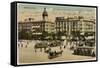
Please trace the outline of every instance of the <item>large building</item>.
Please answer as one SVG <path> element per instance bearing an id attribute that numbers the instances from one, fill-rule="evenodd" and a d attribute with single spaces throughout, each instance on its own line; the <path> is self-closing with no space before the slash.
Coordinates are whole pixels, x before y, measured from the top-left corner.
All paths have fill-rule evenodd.
<path id="1" fill-rule="evenodd" d="M 44 10 L 41 16 L 42 16 L 42 20 L 34 21 L 34 19 L 32 18 L 28 18 L 30 19 L 23 21 L 25 22 L 18 22 L 18 31 L 25 30 L 26 32 L 31 31 L 32 31 L 33 36 L 37 38 L 37 37 L 41 37 L 43 34 L 43 32 L 45 32 L 49 34 L 51 33 L 58 34 L 55 36 L 61 35 L 61 34 L 69 37 L 73 35 L 73 33 L 77 33 L 78 32 L 82 34 L 89 33 L 95 33 L 95 27 L 96 29 L 95 25 L 96 27 L 95 23 L 96 23 L 94 19 L 86 19 L 83 17 L 79 16 L 67 17 L 68 18 L 62 17 L 57 17 L 55 18 L 55 22 L 52 22 L 48 20 L 48 14 L 46 8 L 44 8 Z"/>
<path id="2" fill-rule="evenodd" d="M 56 33 L 61 32 L 65 33 L 67 36 L 73 35 L 72 34 L 72 32 L 77 32 L 84 33 L 91 32 L 95 32 L 95 20 L 84 19 L 83 17 L 78 16 L 76 17 L 70 17 L 66 18 L 62 17 L 56 17 L 55 21 L 56 23 L 56 28 L 55 26 L 56 30 Z"/>
<path id="3" fill-rule="evenodd" d="M 45 31 L 49 33 L 51 33 L 55 31 L 55 27 L 53 22 L 45 21 Z"/>
<path id="4" fill-rule="evenodd" d="M 92 19 L 92 20 L 83 19 L 82 22 L 82 29 L 83 27 L 82 32 L 84 33 L 89 32 L 87 33 L 91 32 L 95 32 L 96 30 L 96 24 L 95 20 Z"/>
<path id="5" fill-rule="evenodd" d="M 54 32 L 55 29 L 54 24 L 55 26 L 54 22 L 49 21 L 48 18 L 48 14 L 46 10 L 46 8 L 44 8 L 44 10 L 42 14 L 43 22 L 44 20 L 44 26 L 45 24 L 44 28 L 46 32 L 50 33 Z"/>
<path id="6" fill-rule="evenodd" d="M 23 30 L 25 30 L 27 32 L 31 30 L 32 28 L 32 24 L 33 26 L 32 22 L 28 21 L 26 22 L 19 22 L 18 25 L 18 30 L 19 32 Z"/>
<path id="7" fill-rule="evenodd" d="M 56 17 L 55 22 L 56 27 L 54 28 L 56 28 L 56 32 L 60 32 L 67 31 L 67 20 L 63 17 Z"/>
<path id="8" fill-rule="evenodd" d="M 56 21 L 55 19 L 56 25 L 56 32 L 63 32 L 67 35 L 71 35 L 72 31 L 81 31 L 82 27 L 82 23 L 80 22 L 78 18 L 74 18 L 70 17 L 66 18 L 62 17 L 56 17 Z"/>
<path id="9" fill-rule="evenodd" d="M 50 33 L 55 32 L 55 28 L 54 24 L 55 26 L 54 22 L 49 21 L 48 18 L 48 14 L 46 10 L 46 8 L 44 8 L 44 10 L 42 14 L 42 17 L 43 19 L 39 21 L 34 21 L 32 18 L 32 21 L 30 17 L 27 21 L 26 19 L 25 22 L 19 22 L 18 25 L 18 31 L 24 30 L 28 31 L 32 31 L 33 37 L 36 37 L 37 38 L 42 36 L 43 35 L 43 31 L 44 32 Z"/>
<path id="10" fill-rule="evenodd" d="M 36 21 L 32 22 L 32 29 L 31 30 L 34 38 L 40 38 L 44 30 L 44 25 L 45 27 L 44 21 Z"/>

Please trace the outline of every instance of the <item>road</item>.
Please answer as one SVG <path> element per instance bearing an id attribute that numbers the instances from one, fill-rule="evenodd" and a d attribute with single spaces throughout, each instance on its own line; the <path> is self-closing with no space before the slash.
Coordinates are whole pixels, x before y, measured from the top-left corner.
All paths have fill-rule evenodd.
<path id="1" fill-rule="evenodd" d="M 48 59 L 48 54 L 44 52 L 44 50 L 43 48 L 41 53 L 39 48 L 38 50 L 37 48 L 37 52 L 35 52 L 34 46 L 37 42 L 41 42 L 39 41 L 31 41 L 30 43 L 29 41 L 28 45 L 27 42 L 22 42 L 23 44 L 23 46 L 18 46 L 17 49 L 17 60 L 18 64 L 30 64 L 41 63 L 45 62 L 46 63 L 50 62 L 49 63 L 57 61 L 57 62 L 61 61 L 59 62 L 63 61 L 62 62 L 66 61 L 64 62 L 77 61 L 81 61 L 90 60 L 94 60 L 97 58 L 95 57 L 87 56 L 75 55 L 71 54 L 74 53 L 68 49 L 70 48 L 66 47 L 67 48 L 63 49 L 63 52 L 61 56 L 51 59 Z M 59 47 L 54 47 L 56 48 L 51 48 L 57 51 L 58 49 L 59 51 Z M 27 45 L 26 47 L 26 43 Z"/>

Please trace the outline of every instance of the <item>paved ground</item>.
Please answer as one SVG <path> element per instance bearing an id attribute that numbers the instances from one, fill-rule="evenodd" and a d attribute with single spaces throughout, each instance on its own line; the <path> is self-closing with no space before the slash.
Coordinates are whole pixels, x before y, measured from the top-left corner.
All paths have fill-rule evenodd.
<path id="1" fill-rule="evenodd" d="M 39 41 L 32 41 L 28 43 L 26 42 L 22 42 L 23 45 L 19 45 L 17 48 L 17 52 L 18 50 L 17 55 L 18 64 L 30 64 L 33 63 L 31 64 L 36 63 L 40 62 L 38 63 L 42 62 L 46 62 L 61 61 L 67 61 L 65 62 L 72 61 L 79 61 L 84 60 L 82 61 L 87 60 L 94 60 L 97 58 L 93 57 L 87 56 L 73 55 L 72 52 L 72 50 L 71 52 L 67 46 L 64 50 L 63 48 L 63 52 L 61 56 L 51 59 L 48 59 L 48 54 L 44 52 L 44 50 L 43 48 L 41 53 L 39 48 L 37 51 L 38 52 L 35 52 L 34 47 L 34 46 L 37 42 L 41 42 Z M 61 48 L 58 47 L 56 47 L 51 49 L 55 50 L 59 50 Z M 28 44 L 27 46 L 25 45 Z"/>

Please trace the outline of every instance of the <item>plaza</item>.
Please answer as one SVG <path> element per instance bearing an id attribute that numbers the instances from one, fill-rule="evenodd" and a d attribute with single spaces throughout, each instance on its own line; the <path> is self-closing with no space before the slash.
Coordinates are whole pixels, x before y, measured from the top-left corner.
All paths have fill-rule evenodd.
<path id="1" fill-rule="evenodd" d="M 41 52 L 40 49 L 39 50 L 38 48 L 36 53 L 34 47 L 36 43 L 41 42 L 38 40 L 30 40 L 32 41 L 24 40 L 26 41 L 22 41 L 21 44 L 23 44 L 23 46 L 19 45 L 21 46 L 17 46 L 17 60 L 18 64 L 28 64 L 43 63 L 57 62 L 61 61 L 59 62 L 64 62 L 79 61 L 94 60 L 96 60 L 96 57 L 86 56 L 79 55 L 75 55 L 74 56 L 73 51 L 70 50 L 68 44 L 65 49 L 63 47 L 63 50 L 62 55 L 55 58 L 51 59 L 48 58 L 48 54 L 44 52 L 44 50 L 43 48 Z M 56 50 L 56 51 L 60 49 L 59 47 L 51 47 L 52 50 Z"/>

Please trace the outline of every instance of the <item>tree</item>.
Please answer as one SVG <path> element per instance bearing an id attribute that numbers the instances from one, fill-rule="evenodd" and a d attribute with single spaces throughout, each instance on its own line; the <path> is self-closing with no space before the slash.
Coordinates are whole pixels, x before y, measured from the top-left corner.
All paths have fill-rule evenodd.
<path id="1" fill-rule="evenodd" d="M 76 37 L 80 36 L 80 31 L 73 31 L 71 32 L 72 36 L 78 36 Z"/>
<path id="2" fill-rule="evenodd" d="M 59 40 L 61 40 L 61 36 L 63 35 L 63 32 L 60 31 L 56 33 L 58 41 Z"/>
<path id="3" fill-rule="evenodd" d="M 26 30 L 20 30 L 22 31 L 18 32 L 18 38 L 21 39 L 25 39 L 29 40 L 32 39 L 32 32 L 30 31 L 27 32 Z"/>
<path id="4" fill-rule="evenodd" d="M 27 39 L 32 40 L 33 39 L 32 32 L 33 31 L 29 31 L 28 33 L 27 31 Z"/>
<path id="5" fill-rule="evenodd" d="M 27 38 L 27 34 L 25 30 L 21 30 L 18 34 L 18 38 L 21 39 L 26 39 Z"/>
<path id="6" fill-rule="evenodd" d="M 52 32 L 51 35 L 53 39 L 55 39 L 55 35 L 56 36 L 54 32 Z"/>
<path id="7" fill-rule="evenodd" d="M 48 32 L 44 31 L 42 33 L 41 39 L 44 40 L 46 36 L 47 37 L 48 36 Z"/>
<path id="8" fill-rule="evenodd" d="M 53 32 L 49 33 L 48 34 L 48 35 L 52 41 L 53 40 L 55 39 L 55 33 Z"/>

